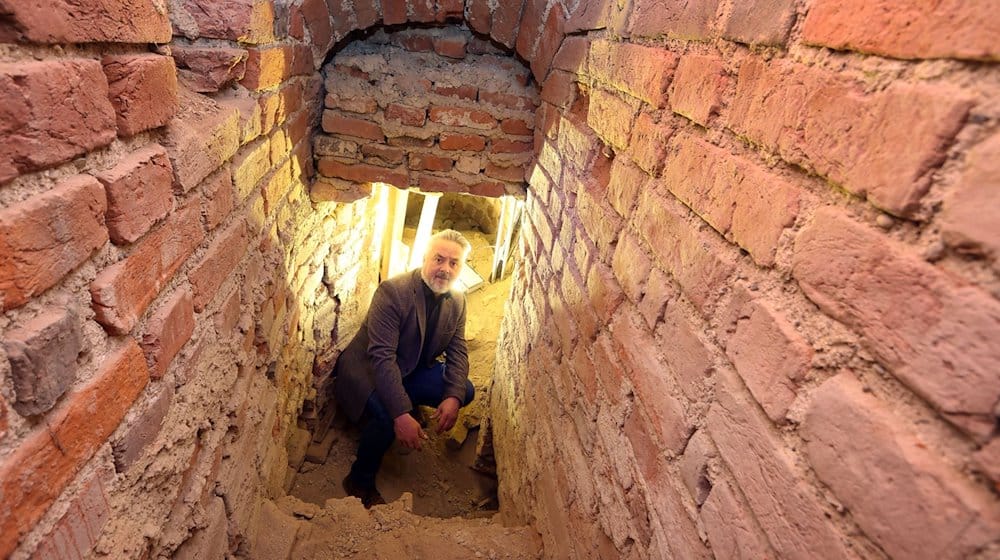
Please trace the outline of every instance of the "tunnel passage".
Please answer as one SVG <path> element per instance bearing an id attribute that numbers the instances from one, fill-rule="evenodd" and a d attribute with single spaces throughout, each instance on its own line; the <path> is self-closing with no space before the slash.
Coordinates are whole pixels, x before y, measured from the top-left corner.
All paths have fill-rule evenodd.
<path id="1" fill-rule="evenodd" d="M 84 0 L 72 3 L 0 2 L 0 276 L 3 340 L 0 364 L 0 557 L 239 557 L 396 556 L 415 534 L 428 557 L 443 547 L 472 558 L 507 543 L 535 554 L 525 533 L 538 531 L 550 558 L 864 557 L 991 558 L 998 553 L 997 336 L 1000 331 L 997 266 L 997 29 L 988 3 L 920 2 L 577 0 L 179 0 L 119 3 Z M 503 321 L 491 405 L 502 520 L 528 529 L 434 521 L 402 514 L 406 503 L 370 513 L 304 506 L 284 493 L 293 478 L 287 464 L 334 338 L 355 328 L 377 282 L 387 216 L 371 187 L 317 180 L 313 141 L 324 111 L 320 68 L 333 47 L 377 25 L 460 23 L 522 57 L 541 88 L 513 296 Z M 383 167 L 362 152 L 352 165 Z"/>

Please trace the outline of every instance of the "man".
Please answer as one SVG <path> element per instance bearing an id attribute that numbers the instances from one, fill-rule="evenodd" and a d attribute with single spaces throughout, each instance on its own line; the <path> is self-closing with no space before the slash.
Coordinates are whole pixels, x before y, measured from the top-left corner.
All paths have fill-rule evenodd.
<path id="1" fill-rule="evenodd" d="M 418 450 L 427 436 L 414 416 L 417 406 L 437 407 L 431 418 L 437 421 L 437 433 L 452 429 L 460 408 L 468 404 L 474 396 L 474 387 L 468 380 L 468 360 L 465 337 L 466 302 L 463 293 L 450 291 L 471 249 L 470 243 L 457 231 L 445 230 L 431 236 L 421 269 L 387 279 L 377 288 L 364 324 L 337 361 L 334 391 L 338 404 L 353 422 L 363 421 L 356 459 L 343 483 L 346 493 L 361 499 L 365 507 L 385 503 L 375 486 L 375 479 L 385 453 L 397 437 L 406 448 Z"/>

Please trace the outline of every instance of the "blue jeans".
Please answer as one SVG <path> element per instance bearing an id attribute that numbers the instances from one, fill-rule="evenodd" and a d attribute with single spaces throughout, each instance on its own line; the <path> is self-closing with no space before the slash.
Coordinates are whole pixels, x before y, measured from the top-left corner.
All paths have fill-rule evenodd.
<path id="1" fill-rule="evenodd" d="M 364 488 L 374 488 L 376 476 L 385 453 L 391 446 L 395 439 L 394 422 L 374 391 L 368 398 L 362 418 L 363 424 L 356 459 L 351 468 L 350 475 L 356 484 Z M 418 369 L 403 379 L 403 386 L 414 407 L 421 406 L 437 407 L 441 402 L 445 391 L 444 376 L 445 364 L 439 363 L 431 367 Z M 460 404 L 460 408 L 468 405 L 474 397 L 475 389 L 471 382 L 466 378 L 466 397 Z"/>

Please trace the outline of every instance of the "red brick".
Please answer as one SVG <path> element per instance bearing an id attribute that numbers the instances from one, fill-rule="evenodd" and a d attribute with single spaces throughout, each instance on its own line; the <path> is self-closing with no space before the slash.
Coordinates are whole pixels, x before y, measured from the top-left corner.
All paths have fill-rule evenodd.
<path id="1" fill-rule="evenodd" d="M 388 120 L 397 120 L 406 125 L 419 127 L 425 125 L 427 114 L 427 107 L 414 107 L 393 103 L 385 107 L 385 118 Z"/>
<path id="2" fill-rule="evenodd" d="M 694 429 L 685 417 L 684 409 L 663 372 L 667 369 L 655 350 L 656 346 L 654 339 L 647 332 L 631 322 L 625 315 L 620 315 L 612 322 L 611 329 L 618 366 L 624 371 L 634 387 L 635 395 L 652 424 L 646 428 L 651 429 L 659 445 L 672 454 L 680 454 Z"/>
<path id="3" fill-rule="evenodd" d="M 636 0 L 632 6 L 628 22 L 628 31 L 632 37 L 649 37 L 664 36 L 675 39 L 694 40 L 703 40 L 712 38 L 712 25 L 721 0 L 696 0 L 682 4 L 678 4 L 661 0 Z"/>
<path id="4" fill-rule="evenodd" d="M 858 2 L 835 2 L 824 0 L 811 5 L 802 28 L 804 42 L 843 50 L 853 50 L 899 58 L 955 58 L 995 60 L 1000 56 L 1000 47 L 995 40 L 1000 33 L 994 7 L 987 3 L 971 3 L 958 0 L 948 0 L 929 5 L 917 0 Z"/>
<path id="5" fill-rule="evenodd" d="M 570 13 L 564 26 L 564 32 L 568 34 L 578 33 L 576 32 L 604 29 L 608 28 L 611 21 L 612 10 L 616 7 L 609 2 L 580 2 L 575 9 Z"/>
<path id="6" fill-rule="evenodd" d="M 426 138 L 418 138 L 404 135 L 404 136 L 389 137 L 387 140 L 388 145 L 409 148 L 429 148 L 433 146 L 435 142 L 435 138 L 433 136 Z"/>
<path id="7" fill-rule="evenodd" d="M 584 75 L 588 74 L 587 61 L 591 42 L 590 38 L 583 36 L 572 36 L 564 39 L 551 64 L 553 68 L 580 75 Z"/>
<path id="8" fill-rule="evenodd" d="M 521 15 L 525 0 L 513 0 L 497 3 L 491 22 L 490 37 L 510 49 L 514 47 L 516 42 L 518 30 L 521 22 Z"/>
<path id="9" fill-rule="evenodd" d="M 431 106 L 429 116 L 431 121 L 449 126 L 460 126 L 485 130 L 496 128 L 498 124 L 497 120 L 490 114 L 482 110 L 454 107 L 443 107 Z"/>
<path id="10" fill-rule="evenodd" d="M 378 23 L 381 16 L 378 3 L 373 0 L 365 1 L 353 2 L 356 24 L 356 29 L 367 29 Z M 337 2 L 328 0 L 331 5 L 331 9 L 334 14 L 334 22 L 337 23 L 339 18 L 336 9 L 332 7 Z M 345 33 L 354 30 L 355 26 L 350 25 L 345 21 L 343 26 Z"/>
<path id="11" fill-rule="evenodd" d="M 548 75 L 543 84 L 540 95 L 541 100 L 556 106 L 564 108 L 570 106 L 576 99 L 577 86 L 575 75 L 565 71 L 555 70 Z"/>
<path id="12" fill-rule="evenodd" d="M 383 23 L 386 25 L 391 25 L 405 23 L 407 22 L 407 13 L 406 0 L 381 0 L 383 16 Z"/>
<path id="13" fill-rule="evenodd" d="M 593 89 L 591 93 L 590 102 L 588 106 L 587 123 L 593 131 L 607 143 L 619 150 L 624 150 L 629 144 L 629 139 L 633 124 L 640 105 L 639 101 L 632 99 L 626 99 L 602 89 Z"/>
<path id="14" fill-rule="evenodd" d="M 630 232 L 622 232 L 612 260 L 612 269 L 627 297 L 634 303 L 638 303 L 642 297 L 646 280 L 651 270 L 651 261 L 645 250 L 637 241 L 634 235 Z"/>
<path id="15" fill-rule="evenodd" d="M 85 175 L 79 175 L 65 179 L 50 191 L 0 210 L 0 306 L 5 310 L 16 308 L 59 282 L 64 276 L 86 260 L 109 239 L 104 223 L 106 200 L 104 190 L 95 178 Z"/>
<path id="16" fill-rule="evenodd" d="M 477 196 L 494 197 L 494 198 L 504 196 L 506 193 L 506 186 L 502 183 L 487 181 L 472 185 L 469 186 L 469 193 Z"/>
<path id="17" fill-rule="evenodd" d="M 709 543 L 716 558 L 773 558 L 777 556 L 771 551 L 765 536 L 761 534 L 750 512 L 727 481 L 719 480 L 714 482 L 710 494 L 700 510 L 700 517 L 707 533 Z"/>
<path id="18" fill-rule="evenodd" d="M 1 443 L 6 436 L 9 427 L 9 423 L 7 409 L 6 405 L 0 400 L 0 441 Z"/>
<path id="19" fill-rule="evenodd" d="M 109 144 L 115 137 L 114 110 L 108 98 L 108 89 L 106 79 L 97 60 L 63 59 L 58 61 L 0 63 L 0 132 L 6 140 L 0 146 L 0 185 L 23 173 L 50 167 Z"/>
<path id="20" fill-rule="evenodd" d="M 377 144 L 362 144 L 361 150 L 366 162 L 389 167 L 393 167 L 403 163 L 406 153 L 402 148 L 393 147 Z"/>
<path id="21" fill-rule="evenodd" d="M 665 272 L 655 266 L 651 271 L 649 277 L 646 281 L 646 290 L 638 307 L 640 313 L 646 321 L 647 326 L 652 329 L 663 317 L 664 308 L 670 300 L 676 300 L 679 295 L 676 285 Z"/>
<path id="22" fill-rule="evenodd" d="M 404 171 L 395 171 L 380 167 L 363 164 L 345 164 L 331 158 L 320 158 L 318 165 L 319 173 L 328 177 L 338 178 L 353 181 L 360 183 L 379 182 L 387 183 L 400 188 L 407 188 L 409 184 L 408 174 Z"/>
<path id="23" fill-rule="evenodd" d="M 408 30 L 395 34 L 392 39 L 394 43 L 407 50 L 413 52 L 429 52 L 434 51 L 433 36 L 429 30 L 415 29 L 417 30 Z"/>
<path id="24" fill-rule="evenodd" d="M 443 96 L 456 97 L 461 99 L 476 100 L 479 92 L 478 87 L 471 85 L 448 86 L 434 84 L 432 91 L 435 93 Z"/>
<path id="25" fill-rule="evenodd" d="M 525 182 L 525 167 L 516 165 L 508 166 L 501 165 L 491 162 L 487 162 L 485 169 L 485 174 L 489 177 L 511 182 Z"/>
<path id="26" fill-rule="evenodd" d="M 478 34 L 489 35 L 491 32 L 492 15 L 490 11 L 489 0 L 467 0 L 468 10 L 467 22 L 472 30 Z"/>
<path id="27" fill-rule="evenodd" d="M 618 43 L 605 40 L 592 42 L 588 64 L 592 73 L 597 80 L 621 90 L 656 107 L 662 107 L 665 101 L 666 93 L 677 62 L 677 55 L 665 49 L 644 46 L 628 43 Z"/>
<path id="28" fill-rule="evenodd" d="M 1000 483 L 1000 438 L 995 437 L 982 447 L 972 455 L 974 469 L 988 476 L 994 482 L 994 488 L 998 488 L 998 483 Z M 0 434 L 2 434 L 2 426 L 0 426 Z M 1 424 L 3 419 L 0 419 Z"/>
<path id="29" fill-rule="evenodd" d="M 461 21 L 464 16 L 464 0 L 437 0 L 437 8 L 436 21 L 440 22 L 451 21 Z"/>
<path id="30" fill-rule="evenodd" d="M 520 25 L 514 47 L 516 52 L 525 60 L 531 61 L 534 57 L 538 40 L 541 35 L 541 30 L 543 23 L 542 18 L 547 4 L 547 0 L 525 0 L 521 17 Z"/>
<path id="31" fill-rule="evenodd" d="M 172 403 L 174 389 L 172 384 L 162 384 L 160 389 L 141 412 L 139 413 L 120 437 L 112 441 L 112 454 L 116 471 L 120 473 L 126 473 L 137 461 L 159 434 L 164 420 Z"/>
<path id="32" fill-rule="evenodd" d="M 167 220 L 137 244 L 126 258 L 102 270 L 90 286 L 96 318 L 109 332 L 118 335 L 129 333 L 153 300 L 200 243 L 204 234 L 200 221 L 200 213 L 196 201 L 172 214 Z"/>
<path id="33" fill-rule="evenodd" d="M 566 17 L 563 6 L 558 3 L 552 3 L 533 54 L 529 61 L 532 73 L 540 82 L 548 74 L 552 62 L 564 38 L 564 28 Z"/>
<path id="34" fill-rule="evenodd" d="M 443 132 L 440 137 L 439 145 L 442 150 L 483 151 L 486 146 L 486 139 L 478 135 L 472 135 L 447 132 Z"/>
<path id="35" fill-rule="evenodd" d="M 532 110 L 536 107 L 538 103 L 530 97 L 509 93 L 486 91 L 479 91 L 479 101 L 488 104 L 508 108 L 514 110 Z"/>
<path id="36" fill-rule="evenodd" d="M 276 209 L 280 207 L 291 189 L 293 185 L 292 177 L 293 169 L 291 159 L 270 174 L 262 184 L 262 202 L 264 215 L 268 218 L 274 217 Z M 255 223 L 259 228 L 259 223 Z"/>
<path id="37" fill-rule="evenodd" d="M 632 133 L 632 140 L 628 150 L 632 158 L 638 166 L 651 175 L 659 175 L 667 158 L 667 146 L 674 132 L 674 127 L 667 120 L 658 124 L 650 113 L 642 112 L 637 117 Z"/>
<path id="38" fill-rule="evenodd" d="M 421 190 L 431 192 L 452 192 L 463 193 L 468 192 L 468 187 L 461 183 L 450 177 L 445 177 L 423 174 L 419 174 L 417 184 Z"/>
<path id="39" fill-rule="evenodd" d="M 735 333 L 726 344 L 726 353 L 751 392 L 773 422 L 782 423 L 789 407 L 796 396 L 798 384 L 803 380 L 811 364 L 813 352 L 807 341 L 797 333 L 790 323 L 768 303 L 758 300 L 745 307 L 737 324 Z"/>
<path id="40" fill-rule="evenodd" d="M 105 475 L 103 469 L 85 482 L 70 503 L 68 508 L 52 529 L 43 539 L 33 553 L 32 560 L 66 559 L 80 559 L 89 557 L 110 517 L 110 507 L 102 479 Z"/>
<path id="41" fill-rule="evenodd" d="M 261 91 L 274 89 L 293 74 L 295 61 L 295 50 L 286 44 L 266 47 L 258 47 L 247 49 L 248 55 L 245 76 L 239 81 L 243 86 L 252 91 Z"/>
<path id="42" fill-rule="evenodd" d="M 48 422 L 32 432 L 0 465 L 0 490 L 8 507 L 0 508 L 0 556 L 6 557 L 13 552 L 20 538 L 35 525 L 76 474 L 115 430 L 149 380 L 142 354 L 135 342 L 127 338 L 124 347 L 111 354 L 102 364 L 94 376 L 83 386 L 67 395 L 62 405 L 52 412 Z"/>
<path id="43" fill-rule="evenodd" d="M 429 154 L 409 153 L 408 164 L 410 169 L 418 171 L 424 170 L 431 171 L 440 171 L 445 172 L 450 171 L 454 165 L 454 160 L 449 157 L 442 157 Z"/>
<path id="44" fill-rule="evenodd" d="M 324 100 L 325 107 L 360 114 L 370 114 L 375 113 L 378 109 L 378 104 L 375 98 L 371 95 L 369 91 L 352 89 L 347 91 L 330 91 L 326 96 Z"/>
<path id="45" fill-rule="evenodd" d="M 944 160 L 946 148 L 962 125 L 971 106 L 969 100 L 951 87 L 939 85 L 894 83 L 881 92 L 865 95 L 858 84 L 828 72 L 792 63 L 778 63 L 750 59 L 742 65 L 729 119 L 729 127 L 756 143 L 776 151 L 786 160 L 814 171 L 860 196 L 866 196 L 875 205 L 897 215 L 909 216 L 919 209 L 921 200 L 929 188 L 931 171 Z M 910 124 L 904 128 L 885 124 L 904 121 Z"/>
<path id="46" fill-rule="evenodd" d="M 529 123 L 520 119 L 508 118 L 501 121 L 501 130 L 506 134 L 522 136 L 529 136 L 533 134 L 533 130 Z"/>
<path id="47" fill-rule="evenodd" d="M 224 221 L 233 210 L 235 202 L 231 171 L 227 165 L 214 176 L 205 181 L 202 190 L 203 194 L 201 211 L 205 222 L 206 230 L 210 231 Z"/>
<path id="48" fill-rule="evenodd" d="M 342 134 L 354 137 L 372 140 L 379 142 L 384 141 L 384 134 L 380 125 L 370 121 L 363 119 L 342 116 L 331 111 L 324 111 L 322 119 L 322 127 L 324 131 L 333 134 Z"/>
<path id="49" fill-rule="evenodd" d="M 806 295 L 829 315 L 862 333 L 865 343 L 893 374 L 947 415 L 992 415 L 993 408 L 1000 397 L 1000 349 L 992 335 L 1000 326 L 1000 303 L 986 293 L 957 281 L 875 231 L 856 223 L 840 211 L 823 208 L 802 231 L 796 241 L 793 259 L 793 273 Z"/>
<path id="50" fill-rule="evenodd" d="M 688 316 L 681 306 L 671 304 L 667 306 L 663 319 L 663 323 L 657 331 L 657 337 L 665 354 L 666 360 L 681 389 L 691 402 L 697 402 L 704 399 L 704 389 L 708 384 L 708 380 L 714 370 L 712 357 L 708 346 L 697 335 L 706 331 L 696 317 Z M 670 287 L 671 296 L 674 289 Z"/>
<path id="51" fill-rule="evenodd" d="M 125 55 L 107 56 L 102 59 L 102 65 L 108 81 L 110 99 L 116 111 L 118 134 L 122 136 L 131 136 L 144 131 L 162 126 L 171 120 L 179 108 L 177 77 L 176 69 L 172 58 L 153 54 Z"/>
<path id="52" fill-rule="evenodd" d="M 105 186 L 108 204 L 106 220 L 111 240 L 118 245 L 128 244 L 137 240 L 149 230 L 152 225 L 166 216 L 173 207 L 173 173 L 165 148 L 157 144 L 151 144 L 128 155 L 114 167 L 99 174 L 98 178 Z"/>
<path id="53" fill-rule="evenodd" d="M 0 42 L 7 43 L 23 42 L 44 43 L 88 43 L 92 42 L 109 43 L 152 43 L 165 44 L 171 41 L 171 27 L 167 12 L 154 3 L 130 3 L 120 2 L 108 3 L 98 0 L 87 0 L 82 2 L 34 3 L 5 0 L 0 8 L 5 14 L 5 23 L 0 29 Z"/>
<path id="54" fill-rule="evenodd" d="M 241 303 L 240 290 L 234 289 L 222 305 L 220 309 L 214 316 L 214 322 L 216 329 L 220 336 L 224 337 L 228 337 L 236 328 L 241 317 Z"/>
<path id="55" fill-rule="evenodd" d="M 342 38 L 342 34 L 334 35 L 334 29 L 331 23 L 331 13 L 334 8 L 329 7 L 327 0 L 303 0 L 300 6 L 292 9 L 300 11 L 305 25 L 309 31 L 310 39 L 309 43 L 316 53 L 324 56 L 334 42 Z M 334 6 L 340 2 L 333 2 Z"/>
<path id="56" fill-rule="evenodd" d="M 189 88 L 196 92 L 213 93 L 223 89 L 244 77 L 246 71 L 247 51 L 243 49 L 219 47 L 215 48 L 193 47 L 171 45 L 171 54 L 178 68 L 178 73 L 181 80 Z"/>
<path id="57" fill-rule="evenodd" d="M 431 22 L 436 19 L 436 0 L 407 0 L 409 16 L 409 21 L 424 23 Z"/>
<path id="58" fill-rule="evenodd" d="M 177 117 L 171 121 L 167 128 L 167 135 L 164 142 L 171 160 L 177 185 L 185 192 L 190 191 L 236 153 L 240 145 L 239 111 L 234 108 L 220 106 L 203 95 L 182 95 L 181 110 Z"/>
<path id="59" fill-rule="evenodd" d="M 627 157 L 618 156 L 613 163 L 609 180 L 608 200 L 612 207 L 623 217 L 630 217 L 639 193 L 643 191 L 650 178 L 641 170 L 629 161 Z"/>
<path id="60" fill-rule="evenodd" d="M 38 415 L 48 411 L 73 383 L 78 368 L 76 362 L 82 350 L 82 338 L 75 309 L 47 308 L 40 314 L 6 333 L 3 343 L 10 365 L 10 375 L 16 399 L 11 405 L 22 416 Z"/>
<path id="61" fill-rule="evenodd" d="M 243 43 L 257 44 L 270 42 L 275 38 L 273 31 L 275 16 L 274 0 L 234 0 L 220 3 L 214 0 L 181 0 L 171 6 L 171 12 L 177 12 L 178 19 L 183 18 L 185 23 L 178 25 L 182 34 L 192 38 L 197 37 L 217 39 L 226 39 Z"/>
<path id="62" fill-rule="evenodd" d="M 492 153 L 522 153 L 531 152 L 534 144 L 530 142 L 520 142 L 499 138 L 491 140 L 490 151 Z"/>
<path id="63" fill-rule="evenodd" d="M 799 193 L 796 187 L 756 166 L 704 141 L 686 135 L 676 138 L 677 150 L 663 170 L 663 181 L 672 192 L 722 234 L 732 233 L 738 244 L 746 249 L 760 266 L 773 265 L 779 238 L 784 230 L 792 225 L 797 214 L 799 205 Z"/>
<path id="64" fill-rule="evenodd" d="M 243 220 L 239 220 L 221 232 L 209 247 L 204 256 L 188 274 L 189 279 L 192 286 L 194 310 L 199 313 L 203 311 L 216 294 L 223 283 L 234 271 L 248 248 L 248 234 L 246 224 Z"/>
<path id="65" fill-rule="evenodd" d="M 806 453 L 821 482 L 833 491 L 838 501 L 851 511 L 853 520 L 891 557 L 966 558 L 995 539 L 1000 530 L 1000 506 L 988 489 L 974 486 L 962 474 L 932 451 L 849 373 L 843 373 L 827 381 L 816 391 L 802 430 L 806 443 Z"/>
<path id="66" fill-rule="evenodd" d="M 434 51 L 438 54 L 445 57 L 456 59 L 465 59 L 468 40 L 465 35 L 460 35 L 450 36 L 447 35 L 435 37 L 432 41 Z"/>
<path id="67" fill-rule="evenodd" d="M 258 187 L 263 179 L 272 169 L 270 144 L 267 138 L 262 138 L 250 144 L 243 146 L 231 161 L 232 182 L 235 187 L 238 199 L 243 201 Z"/>
<path id="68" fill-rule="evenodd" d="M 703 126 L 707 126 L 709 119 L 717 113 L 722 102 L 722 94 L 728 85 L 721 58 L 715 56 L 690 54 L 684 56 L 680 61 L 670 88 L 669 101 L 671 110 Z"/>
<path id="69" fill-rule="evenodd" d="M 738 381 L 726 374 L 722 376 L 715 389 L 717 400 L 712 404 L 707 417 L 707 427 L 723 459 L 734 477 L 778 557 L 799 558 L 851 558 L 843 543 L 827 519 L 817 496 L 797 475 L 794 460 L 767 419 L 761 417 L 756 406 L 743 393 Z"/>
<path id="70" fill-rule="evenodd" d="M 151 379 L 160 379 L 165 374 L 176 355 L 191 337 L 194 330 L 194 310 L 190 290 L 182 289 L 161 305 L 148 320 L 141 341 Z"/>
<path id="71" fill-rule="evenodd" d="M 789 33 L 795 19 L 795 6 L 793 0 L 749 0 L 734 5 L 725 24 L 723 36 L 732 40 L 753 45 L 759 44 L 780 46 L 785 44 Z"/>
<path id="72" fill-rule="evenodd" d="M 717 296 L 728 284 L 728 279 L 734 268 L 733 260 L 719 251 L 718 246 L 683 217 L 679 208 L 648 190 L 640 194 L 640 200 L 634 222 L 653 251 L 656 259 L 666 271 L 670 273 L 678 283 L 684 293 L 703 314 L 715 303 Z"/>
<path id="73" fill-rule="evenodd" d="M 1000 255 L 1000 223 L 991 213 L 983 210 L 990 208 L 1000 208 L 1000 135 L 995 134 L 969 150 L 965 157 L 965 168 L 958 183 L 950 188 L 944 199 L 940 216 L 940 224 L 943 237 L 947 243 L 963 252 L 976 254 Z"/>
<path id="74" fill-rule="evenodd" d="M 585 123 L 563 117 L 560 123 L 557 141 L 557 148 L 567 166 L 572 166 L 579 171 L 587 168 L 598 155 L 601 143 L 598 137 Z"/>

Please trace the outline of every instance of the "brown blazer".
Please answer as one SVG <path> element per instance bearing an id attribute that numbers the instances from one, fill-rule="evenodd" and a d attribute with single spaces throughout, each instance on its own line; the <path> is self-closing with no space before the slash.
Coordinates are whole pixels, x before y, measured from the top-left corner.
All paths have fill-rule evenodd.
<path id="1" fill-rule="evenodd" d="M 420 268 L 389 279 L 381 283 L 374 294 L 368 314 L 361 328 L 339 358 L 334 372 L 336 376 L 334 387 L 336 400 L 352 421 L 357 421 L 361 416 L 368 398 L 375 391 L 392 418 L 410 411 L 413 406 L 402 385 L 402 379 L 418 368 L 418 362 L 426 333 L 426 314 Z M 466 304 L 464 294 L 455 291 L 441 303 L 437 332 L 431 333 L 433 356 L 438 356 L 443 352 L 446 357 L 444 397 L 454 396 L 464 401 L 469 367 L 465 337 Z"/>

